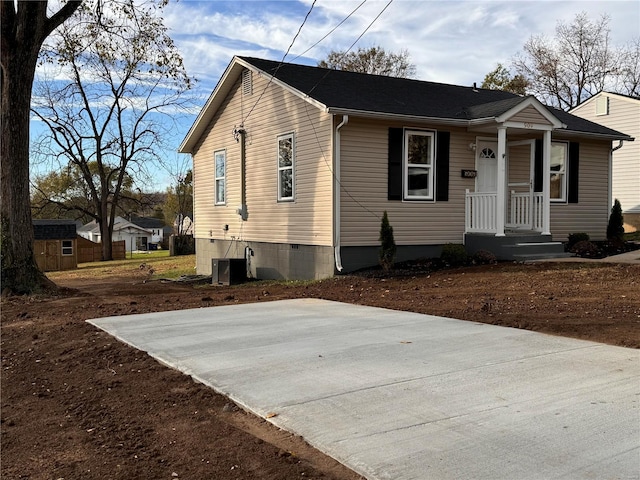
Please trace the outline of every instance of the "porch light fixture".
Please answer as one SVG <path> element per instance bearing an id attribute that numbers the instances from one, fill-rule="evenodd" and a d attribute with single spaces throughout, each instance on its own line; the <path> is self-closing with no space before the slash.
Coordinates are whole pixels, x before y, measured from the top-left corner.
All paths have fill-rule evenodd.
<path id="1" fill-rule="evenodd" d="M 469 150 L 474 151 L 476 150 L 476 144 L 472 142 L 468 146 Z"/>

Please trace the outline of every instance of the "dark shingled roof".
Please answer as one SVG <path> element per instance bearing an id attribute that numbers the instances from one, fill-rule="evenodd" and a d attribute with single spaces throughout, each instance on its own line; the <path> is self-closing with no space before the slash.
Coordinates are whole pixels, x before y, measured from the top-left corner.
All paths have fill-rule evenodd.
<path id="1" fill-rule="evenodd" d="M 164 221 L 160 219 L 152 217 L 144 217 L 135 215 L 131 215 L 129 221 L 134 224 L 140 227 L 147 229 L 162 229 L 165 225 Z"/>
<path id="2" fill-rule="evenodd" d="M 35 219 L 32 221 L 35 240 L 58 240 L 62 239 L 67 240 L 76 238 L 76 223 L 74 220 L 44 219 Z"/>
<path id="3" fill-rule="evenodd" d="M 250 57 L 237 57 L 314 99 L 330 109 L 358 111 L 365 113 L 370 113 L 456 120 L 471 120 L 498 116 L 521 102 L 525 98 L 509 92 L 376 75 L 359 73 L 273 61 Z M 628 137 L 619 132 L 551 107 L 546 107 L 561 121 L 567 125 L 567 130 L 592 134 L 622 137 Z"/>

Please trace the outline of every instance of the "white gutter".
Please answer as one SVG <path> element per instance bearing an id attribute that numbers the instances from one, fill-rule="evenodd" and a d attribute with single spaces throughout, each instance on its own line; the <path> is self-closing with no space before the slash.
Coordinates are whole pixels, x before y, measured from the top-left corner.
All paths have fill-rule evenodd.
<path id="1" fill-rule="evenodd" d="M 328 107 L 325 111 L 330 114 L 347 116 L 351 115 L 359 117 L 388 120 L 407 121 L 412 121 L 445 125 L 463 126 L 468 126 L 469 121 L 465 119 L 446 119 L 438 117 L 429 117 L 403 114 L 399 114 L 379 112 L 375 112 L 363 110 L 338 108 L 334 107 Z"/>
<path id="2" fill-rule="evenodd" d="M 340 245 L 340 224 L 341 220 L 340 213 L 340 197 L 341 193 L 340 172 L 341 137 L 340 129 L 348 123 L 349 119 L 348 115 L 343 115 L 341 123 L 336 126 L 335 135 L 334 173 L 333 171 L 334 185 L 334 249 L 335 265 L 338 272 L 342 272 L 343 268 L 341 260 Z"/>

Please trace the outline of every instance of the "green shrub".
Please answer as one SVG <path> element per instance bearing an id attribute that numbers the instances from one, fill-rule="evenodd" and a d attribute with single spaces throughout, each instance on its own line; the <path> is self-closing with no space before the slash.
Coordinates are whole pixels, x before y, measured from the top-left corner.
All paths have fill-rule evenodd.
<path id="1" fill-rule="evenodd" d="M 568 235 L 567 251 L 568 249 L 570 252 L 574 245 L 581 241 L 589 241 L 590 239 L 589 235 L 587 233 L 583 232 L 578 232 L 580 233 L 573 233 Z"/>
<path id="2" fill-rule="evenodd" d="M 599 252 L 597 246 L 593 243 L 589 241 L 583 240 L 584 241 L 577 242 L 570 250 L 571 253 L 574 253 L 578 256 L 583 257 L 594 257 L 598 256 Z"/>
<path id="3" fill-rule="evenodd" d="M 464 246 L 460 244 L 445 244 L 442 249 L 442 252 L 440 257 L 443 262 L 451 266 L 456 266 L 465 265 L 468 261 L 468 255 L 466 251 Z"/>
<path id="4" fill-rule="evenodd" d="M 474 264 L 482 265 L 487 264 L 493 264 L 497 263 L 497 259 L 495 255 L 491 252 L 486 250 L 479 250 L 472 256 L 472 260 Z"/>
<path id="5" fill-rule="evenodd" d="M 389 222 L 386 209 L 382 216 L 379 240 L 381 243 L 381 248 L 379 256 L 380 264 L 384 270 L 388 272 L 393 267 L 396 251 L 396 245 L 394 240 L 393 229 Z"/>
<path id="6" fill-rule="evenodd" d="M 624 231 L 624 222 L 620 203 L 618 199 L 615 199 L 614 205 L 613 205 L 609 219 L 606 232 L 607 238 L 610 241 L 618 243 L 623 241 Z"/>

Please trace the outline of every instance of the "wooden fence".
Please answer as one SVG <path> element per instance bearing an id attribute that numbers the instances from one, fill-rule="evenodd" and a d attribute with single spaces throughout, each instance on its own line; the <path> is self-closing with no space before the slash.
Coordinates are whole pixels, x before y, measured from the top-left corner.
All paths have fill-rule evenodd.
<path id="1" fill-rule="evenodd" d="M 83 263 L 100 261 L 102 258 L 102 246 L 100 243 L 96 243 L 82 237 L 78 237 L 78 249 L 77 247 L 78 254 L 77 258 L 78 263 Z M 112 242 L 112 254 L 113 260 L 122 260 L 126 258 L 126 251 L 125 240 Z"/>

